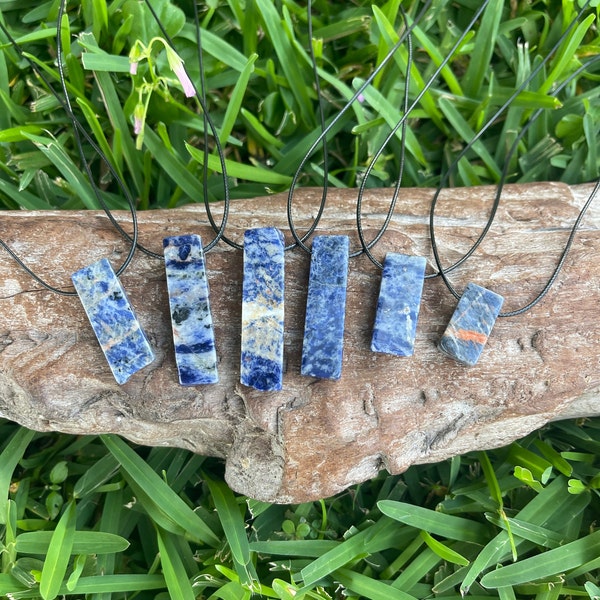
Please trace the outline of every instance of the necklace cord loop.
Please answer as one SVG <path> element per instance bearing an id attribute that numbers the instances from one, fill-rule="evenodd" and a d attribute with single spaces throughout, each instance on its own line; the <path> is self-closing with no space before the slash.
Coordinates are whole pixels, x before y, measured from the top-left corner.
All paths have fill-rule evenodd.
<path id="1" fill-rule="evenodd" d="M 432 199 L 429 218 L 430 241 L 434 258 L 438 271 L 425 277 L 429 278 L 440 276 L 450 292 L 458 300 L 461 296 L 447 277 L 447 273 L 453 270 L 466 261 L 483 241 L 490 230 L 493 223 L 500 203 L 502 191 L 507 177 L 511 157 L 516 151 L 521 140 L 529 128 L 542 113 L 544 109 L 538 109 L 523 127 L 507 153 L 506 158 L 494 199 L 486 224 L 478 238 L 464 255 L 447 269 L 442 267 L 435 231 L 435 210 L 442 190 L 448 181 L 450 175 L 457 166 L 459 162 L 469 151 L 473 146 L 538 74 L 554 54 L 579 20 L 591 0 L 588 0 L 559 38 L 552 48 L 520 85 L 457 156 L 442 177 Z M 509 317 L 519 315 L 529 310 L 542 300 L 554 283 L 565 261 L 583 217 L 596 194 L 600 184 L 600 180 L 583 207 L 571 231 L 569 238 L 553 273 L 538 296 L 526 305 L 516 310 L 500 313 L 498 317 Z M 555 89 L 549 95 L 556 96 L 575 78 L 592 64 L 600 60 L 600 56 L 595 56 L 582 65 Z"/>

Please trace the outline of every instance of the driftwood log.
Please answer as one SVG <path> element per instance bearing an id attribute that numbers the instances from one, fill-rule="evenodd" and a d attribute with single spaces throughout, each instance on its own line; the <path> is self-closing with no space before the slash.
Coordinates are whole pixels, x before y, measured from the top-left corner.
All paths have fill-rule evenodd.
<path id="1" fill-rule="evenodd" d="M 499 447 L 555 419 L 600 414 L 600 260 L 600 198 L 587 215 L 557 282 L 542 302 L 523 316 L 498 320 L 478 365 L 468 369 L 439 353 L 436 344 L 457 303 L 438 278 L 426 280 L 414 357 L 402 358 L 371 353 L 369 347 L 379 282 L 379 270 L 364 256 L 350 261 L 343 375 L 338 383 L 299 376 L 309 257 L 297 249 L 286 254 L 286 311 L 284 391 L 264 394 L 239 385 L 241 253 L 221 244 L 207 256 L 219 365 L 220 384 L 191 388 L 178 386 L 172 346 L 163 264 L 140 253 L 121 279 L 156 352 L 157 360 L 121 387 L 115 384 L 78 299 L 56 295 L 41 288 L 4 253 L 0 261 L 0 415 L 36 430 L 53 430 L 78 434 L 117 433 L 142 444 L 176 446 L 226 459 L 226 478 L 233 489 L 259 499 L 280 502 L 299 502 L 328 496 L 376 475 L 381 468 L 397 474 L 413 464 L 437 461 L 469 450 Z M 472 280 L 505 296 L 506 311 L 524 305 L 537 295 L 551 274 L 578 213 L 592 187 L 557 184 L 536 184 L 507 187 L 493 228 L 480 249 L 450 277 L 460 290 Z M 41 277 L 68 289 L 72 271 L 104 256 L 119 265 L 127 249 L 102 212 L 2 212 L 0 235 Z M 449 190 L 442 195 L 436 223 L 441 254 L 447 266 L 464 254 L 485 224 L 494 189 L 484 187 Z M 395 218 L 374 253 L 381 259 L 388 250 L 420 254 L 431 257 L 427 223 L 431 190 L 403 190 Z M 212 236 L 201 205 L 139 214 L 141 242 L 159 252 L 163 236 L 198 232 L 206 241 Z M 287 232 L 284 195 L 234 202 L 227 234 L 240 241 L 246 227 L 277 225 Z M 330 190 L 327 210 L 317 233 L 349 233 L 354 248 L 358 247 L 355 225 L 356 190 Z M 366 192 L 363 218 L 368 238 L 381 226 L 391 193 L 387 189 Z M 320 190 L 299 190 L 295 197 L 296 224 L 303 231 L 309 226 L 320 199 Z M 127 227 L 127 213 L 117 215 Z"/>

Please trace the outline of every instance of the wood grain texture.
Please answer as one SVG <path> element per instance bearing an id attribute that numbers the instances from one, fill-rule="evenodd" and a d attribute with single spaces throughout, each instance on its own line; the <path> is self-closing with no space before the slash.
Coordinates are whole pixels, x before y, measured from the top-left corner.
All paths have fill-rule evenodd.
<path id="1" fill-rule="evenodd" d="M 58 296 L 41 288 L 4 253 L 0 262 L 0 415 L 37 430 L 54 430 L 80 434 L 114 432 L 145 445 L 174 445 L 226 459 L 226 479 L 235 490 L 266 501 L 299 502 L 328 496 L 375 475 L 382 467 L 395 474 L 416 463 L 431 462 L 471 450 L 501 446 L 557 418 L 600 414 L 600 328 L 597 317 L 600 298 L 600 198 L 587 215 L 559 278 L 543 302 L 522 316 L 498 320 L 478 365 L 468 369 L 446 357 L 435 347 L 457 302 L 437 278 L 425 282 L 414 356 L 407 359 L 369 351 L 380 273 L 365 256 L 350 260 L 343 371 L 340 381 L 320 381 L 299 375 L 309 257 L 298 249 L 286 253 L 286 291 L 284 389 L 280 392 L 259 392 L 239 385 L 240 326 L 242 253 L 221 244 L 206 256 L 219 365 L 220 384 L 188 388 L 179 386 L 172 345 L 163 262 L 138 254 L 121 280 L 156 353 L 157 360 L 121 387 L 115 383 L 77 298 Z M 471 280 L 505 296 L 505 311 L 527 304 L 544 287 L 591 187 L 548 183 L 507 187 L 493 227 L 481 248 L 450 277 L 460 290 Z M 71 272 L 105 256 L 117 267 L 128 249 L 101 212 L 1 212 L 0 235 L 37 273 L 55 285 L 69 287 Z M 483 227 L 495 190 L 485 187 L 447 190 L 441 198 L 436 222 L 440 251 L 446 266 L 462 256 Z M 432 261 L 427 227 L 431 190 L 403 190 L 395 218 L 374 254 L 381 259 L 387 251 L 425 255 Z M 160 253 L 163 237 L 198 232 L 206 242 L 212 235 L 201 206 L 139 213 L 141 242 Z M 285 213 L 285 195 L 234 202 L 227 235 L 239 241 L 248 227 L 279 226 L 290 240 Z M 326 213 L 317 233 L 349 234 L 352 248 L 358 247 L 355 223 L 356 190 L 330 190 Z M 364 222 L 367 238 L 372 237 L 383 221 L 391 191 L 375 190 L 365 193 Z M 306 230 L 319 204 L 320 190 L 298 190 L 293 201 L 298 229 Z M 128 214 L 118 214 L 126 227 Z"/>

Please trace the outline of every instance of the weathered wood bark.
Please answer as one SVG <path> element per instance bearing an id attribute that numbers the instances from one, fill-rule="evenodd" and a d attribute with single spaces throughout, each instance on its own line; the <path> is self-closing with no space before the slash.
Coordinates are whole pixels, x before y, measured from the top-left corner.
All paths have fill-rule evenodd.
<path id="1" fill-rule="evenodd" d="M 239 385 L 241 254 L 221 244 L 207 257 L 219 360 L 220 384 L 194 388 L 179 387 L 174 363 L 162 262 L 138 254 L 122 280 L 157 353 L 157 360 L 121 388 L 114 382 L 78 300 L 44 291 L 5 254 L 0 261 L 0 415 L 34 429 L 80 433 L 114 432 L 146 445 L 174 445 L 226 459 L 228 481 L 234 489 L 260 499 L 294 503 L 331 495 L 384 469 L 397 474 L 412 464 L 436 461 L 469 450 L 500 446 L 557 418 L 600 414 L 600 329 L 597 316 L 600 299 L 600 199 L 587 216 L 558 280 L 543 302 L 523 316 L 499 320 L 477 367 L 462 367 L 440 353 L 435 346 L 457 302 L 438 279 L 426 281 L 414 357 L 405 359 L 370 353 L 369 345 L 380 274 L 366 257 L 352 259 L 350 268 L 343 376 L 339 382 L 319 381 L 299 376 L 308 258 L 301 250 L 286 255 L 286 314 L 284 391 L 263 394 Z M 507 311 L 527 303 L 540 291 L 551 273 L 590 186 L 569 187 L 558 183 L 507 187 L 494 227 L 480 250 L 451 276 L 460 290 L 471 279 L 505 296 Z M 39 275 L 67 288 L 71 272 L 105 255 L 116 265 L 125 253 L 124 245 L 103 214 L 87 212 L 3 212 L 0 219 L 0 235 Z M 448 190 L 442 197 L 437 220 L 440 249 L 446 265 L 460 257 L 480 232 L 491 204 L 492 188 Z M 400 251 L 430 256 L 427 220 L 431 191 L 403 190 L 396 217 L 375 252 Z M 147 246 L 160 252 L 162 236 L 193 232 L 211 238 L 202 207 L 140 213 L 140 240 Z M 275 224 L 287 232 L 283 195 L 234 203 L 228 236 L 239 241 L 245 227 Z M 355 190 L 332 190 L 320 232 L 348 233 L 355 248 Z M 367 192 L 364 209 L 366 235 L 373 235 L 382 222 L 391 192 L 380 190 Z M 295 197 L 296 223 L 306 229 L 320 199 L 319 190 L 301 190 Z"/>

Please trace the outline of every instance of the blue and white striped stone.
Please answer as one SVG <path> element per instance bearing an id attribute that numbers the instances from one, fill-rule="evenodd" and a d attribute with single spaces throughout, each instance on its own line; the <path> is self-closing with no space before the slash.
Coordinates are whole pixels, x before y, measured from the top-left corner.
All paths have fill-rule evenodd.
<path id="1" fill-rule="evenodd" d="M 164 258 L 176 362 L 181 385 L 189 386 L 214 383 L 218 382 L 217 363 L 213 325 L 209 301 L 209 290 L 201 238 L 197 235 L 170 236 L 163 240 Z"/>
<path id="2" fill-rule="evenodd" d="M 469 366 L 476 365 L 503 305 L 503 297 L 474 283 L 469 283 L 466 288 L 444 333 L 439 344 L 441 350 L 459 362 Z"/>
<path id="3" fill-rule="evenodd" d="M 284 236 L 277 228 L 256 228 L 245 231 L 244 240 L 244 268 L 242 302 L 241 363 L 240 381 L 244 385 L 249 386 L 261 391 L 276 391 L 282 389 L 283 371 L 284 295 Z"/>
<path id="4" fill-rule="evenodd" d="M 371 346 L 371 351 L 401 356 L 413 356 L 417 324 L 425 275 L 426 261 L 424 257 L 406 255 L 395 253 L 388 253 L 384 260 L 382 276 Z"/>
<path id="5" fill-rule="evenodd" d="M 342 368 L 343 344 L 349 251 L 349 237 L 340 235 L 314 237 L 312 248 L 301 369 L 302 375 L 335 380 L 340 379 Z"/>
<path id="6" fill-rule="evenodd" d="M 125 291 L 107 259 L 102 259 L 72 274 L 73 283 L 114 376 L 118 384 L 123 384 L 135 373 L 151 363 L 155 359 L 154 354 L 127 298 Z"/>

